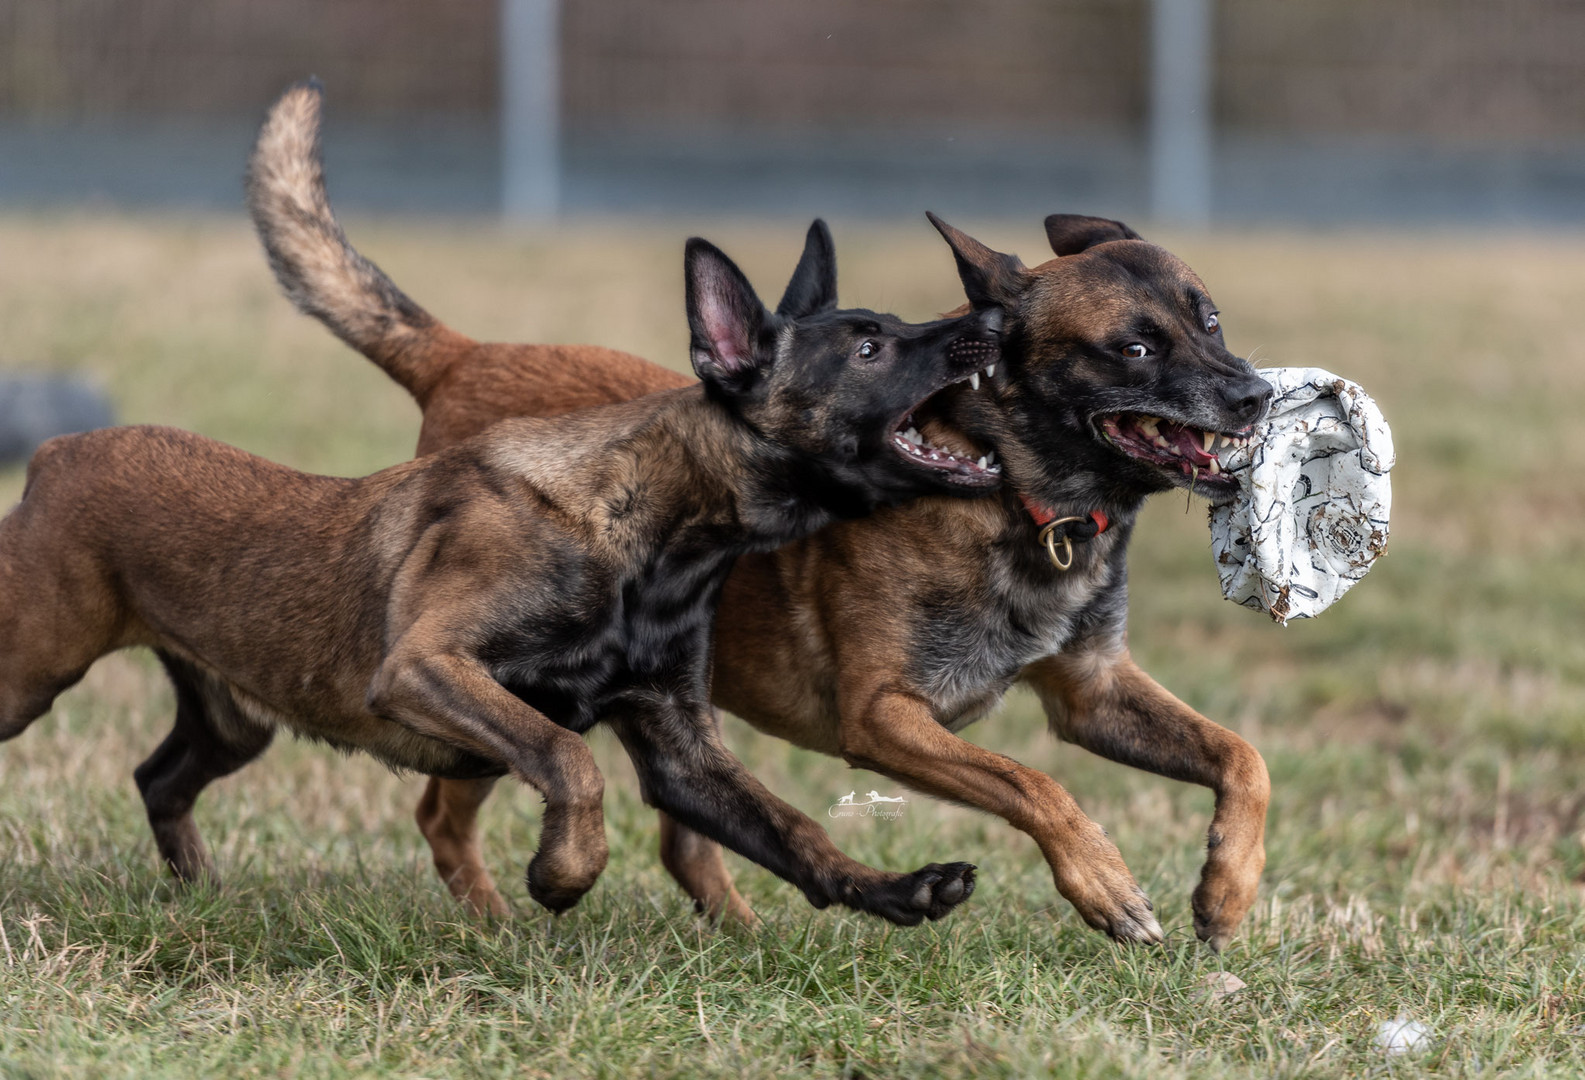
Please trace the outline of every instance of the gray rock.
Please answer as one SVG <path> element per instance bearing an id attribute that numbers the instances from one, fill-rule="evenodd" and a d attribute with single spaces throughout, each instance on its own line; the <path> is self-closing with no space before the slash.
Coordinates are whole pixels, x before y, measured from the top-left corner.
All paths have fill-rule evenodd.
<path id="1" fill-rule="evenodd" d="M 90 430 L 113 425 L 115 421 L 113 408 L 103 392 L 81 379 L 67 376 L 0 374 L 0 463 L 26 461 L 41 443 L 56 435 Z"/>

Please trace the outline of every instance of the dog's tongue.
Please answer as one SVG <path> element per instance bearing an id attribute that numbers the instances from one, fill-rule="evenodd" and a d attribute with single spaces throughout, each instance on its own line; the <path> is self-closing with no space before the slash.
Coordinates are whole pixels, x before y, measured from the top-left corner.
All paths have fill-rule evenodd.
<path id="1" fill-rule="evenodd" d="M 1174 424 L 1167 436 L 1177 447 L 1185 459 L 1192 465 L 1199 467 L 1208 467 L 1211 461 L 1215 460 L 1215 456 L 1204 448 L 1205 436 L 1202 432 Z"/>

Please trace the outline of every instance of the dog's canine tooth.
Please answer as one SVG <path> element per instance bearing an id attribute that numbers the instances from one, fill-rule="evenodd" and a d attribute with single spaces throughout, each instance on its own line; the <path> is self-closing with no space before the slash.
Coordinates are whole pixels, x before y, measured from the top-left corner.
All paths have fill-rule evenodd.
<path id="1" fill-rule="evenodd" d="M 1138 423 L 1139 428 L 1154 439 L 1159 436 L 1159 419 L 1151 416 L 1144 416 Z"/>
<path id="2" fill-rule="evenodd" d="M 987 452 L 986 459 L 988 463 L 994 465 L 996 458 L 995 451 Z"/>
<path id="3" fill-rule="evenodd" d="M 985 372 L 988 378 L 993 377 L 995 373 L 996 364 L 991 364 L 986 366 Z"/>
<path id="4" fill-rule="evenodd" d="M 975 371 L 969 378 L 969 382 L 973 390 L 978 391 L 979 389 L 979 372 Z"/>
<path id="5" fill-rule="evenodd" d="M 1219 475 L 1221 471 L 1218 459 L 1213 457 L 1209 463 L 1208 470 L 1211 475 Z"/>
<path id="6" fill-rule="evenodd" d="M 1216 439 L 1215 433 L 1206 430 L 1203 434 L 1203 450 L 1209 454 L 1214 446 Z"/>

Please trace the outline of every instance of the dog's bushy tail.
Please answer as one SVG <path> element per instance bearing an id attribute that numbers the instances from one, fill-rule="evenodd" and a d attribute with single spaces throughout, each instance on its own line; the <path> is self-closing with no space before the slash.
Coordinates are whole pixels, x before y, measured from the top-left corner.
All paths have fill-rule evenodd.
<path id="1" fill-rule="evenodd" d="M 269 111 L 257 139 L 245 176 L 248 208 L 275 275 L 286 295 L 299 310 L 320 320 L 345 342 L 372 360 L 423 404 L 442 374 L 453 346 L 468 341 L 442 324 L 402 292 L 377 266 L 359 254 L 350 244 L 332 212 L 325 190 L 320 144 L 322 89 L 316 79 L 290 87 Z"/>

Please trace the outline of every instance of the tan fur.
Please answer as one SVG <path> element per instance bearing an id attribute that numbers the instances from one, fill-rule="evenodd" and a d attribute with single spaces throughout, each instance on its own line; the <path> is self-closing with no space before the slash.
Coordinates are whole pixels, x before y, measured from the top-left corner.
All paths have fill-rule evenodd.
<path id="1" fill-rule="evenodd" d="M 909 616 L 929 588 L 943 585 L 975 603 L 991 603 L 998 584 L 984 579 L 983 552 L 1014 534 L 1032 546 L 1034 527 L 1010 520 L 1003 502 L 927 499 L 834 527 L 771 554 L 744 556 L 726 585 L 717 617 L 713 701 L 767 733 L 882 773 L 918 791 L 993 812 L 1036 839 L 1060 891 L 1090 924 L 1128 940 L 1158 941 L 1161 929 L 1111 840 L 1052 779 L 952 734 L 991 710 L 1016 680 L 1036 688 L 1058 734 L 1116 760 L 1211 788 L 1218 794 L 1210 850 L 1194 900 L 1197 930 L 1219 949 L 1251 904 L 1264 860 L 1262 841 L 1269 784 L 1258 753 L 1244 741 L 1189 709 L 1133 665 L 1121 640 L 1084 641 L 1018 669 L 924 696 L 905 673 L 918 662 Z M 449 445 L 508 415 L 543 415 L 674 386 L 681 377 L 637 358 L 594 348 L 570 354 L 542 346 L 477 345 L 437 327 L 436 376 L 427 380 L 420 454 Z M 1028 270 L 1018 267 L 1031 363 L 1059 362 L 1065 343 L 1129 314 L 1128 295 L 1091 287 L 1082 257 L 1067 257 Z M 663 859 L 701 908 L 753 917 L 732 888 L 716 845 L 663 820 Z M 1063 587 L 1082 597 L 1105 586 L 1115 533 L 1088 543 Z M 472 838 L 471 818 L 483 795 L 447 794 L 457 781 L 431 780 L 424 805 L 457 811 L 445 835 Z M 1046 466 L 1014 442 L 1001 448 L 1015 474 L 1032 474 Z M 481 911 L 501 903 L 495 895 L 478 896 L 478 871 L 452 891 Z M 476 848 L 465 845 L 445 865 L 481 867 Z M 958 233 L 953 244 L 995 255 Z M 1165 264 L 1191 279 L 1189 270 L 1168 256 Z"/>
<path id="2" fill-rule="evenodd" d="M 977 562 L 974 553 L 996 538 L 1005 516 L 996 504 L 929 498 L 855 522 L 840 523 L 768 555 L 745 555 L 728 581 L 717 617 L 714 701 L 769 734 L 877 771 L 920 791 L 995 813 L 1035 838 L 1061 891 L 1092 926 L 1148 937 L 1149 908 L 1110 840 L 1050 778 L 973 745 L 947 731 L 995 708 L 1006 685 L 946 717 L 908 697 L 885 697 L 874 690 L 908 663 L 911 646 L 903 618 L 917 584 L 961 574 L 970 590 Z M 1244 741 L 1200 716 L 1137 671 L 1120 641 L 1032 666 L 1021 676 L 1038 690 L 1060 735 L 1087 746 L 1075 733 L 1097 726 L 1162 725 L 1157 740 L 1183 729 L 1198 733 L 1182 764 L 1129 757 L 1089 739 L 1096 753 L 1212 788 L 1218 796 L 1211 848 L 1196 895 L 1196 913 L 1206 909 L 1209 940 L 1222 947 L 1252 902 L 1264 859 L 1262 842 L 1269 785 L 1259 755 Z M 439 424 L 426 409 L 424 439 L 433 449 L 525 404 L 504 394 L 493 362 L 473 380 L 469 359 L 457 356 L 450 364 L 447 394 L 434 397 L 448 419 Z M 737 913 L 720 888 L 703 892 L 698 882 L 729 882 L 717 847 L 700 837 L 687 867 L 667 866 L 703 908 Z M 620 369 L 620 387 L 606 385 L 597 359 L 578 365 L 576 401 L 598 392 L 618 394 L 632 385 L 630 369 Z M 1156 689 L 1152 694 L 1095 696 L 1126 673 Z M 542 350 L 523 346 L 518 353 L 525 372 L 548 374 Z M 541 392 L 530 408 L 552 412 L 560 405 Z M 647 364 L 657 389 L 673 374 Z M 1084 563 L 1079 572 L 1097 572 L 1099 558 Z M 434 779 L 431 793 L 457 782 Z"/>

